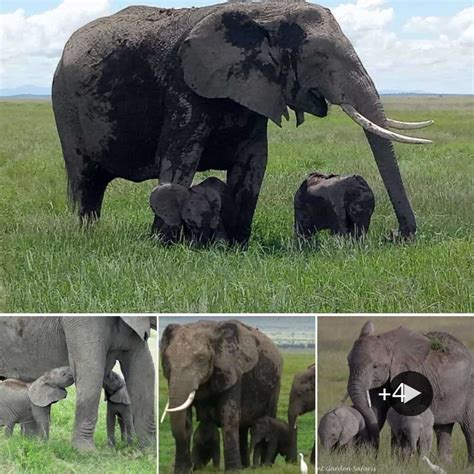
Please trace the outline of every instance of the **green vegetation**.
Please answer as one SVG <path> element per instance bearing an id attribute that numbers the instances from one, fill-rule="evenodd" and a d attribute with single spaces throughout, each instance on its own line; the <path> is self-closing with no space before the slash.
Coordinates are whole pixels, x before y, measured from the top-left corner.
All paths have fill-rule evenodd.
<path id="1" fill-rule="evenodd" d="M 430 340 L 430 347 L 433 351 L 442 352 L 444 353 L 448 351 L 445 341 L 444 341 L 437 336 L 430 334 L 425 336 Z"/>
<path id="2" fill-rule="evenodd" d="M 289 394 L 294 374 L 304 369 L 314 362 L 314 352 L 283 352 L 284 361 L 284 365 L 277 418 L 287 421 L 287 413 Z M 160 426 L 159 435 L 159 460 L 160 474 L 171 474 L 174 461 L 175 448 L 169 422 L 168 415 Z M 305 456 L 306 461 L 308 465 L 311 451 L 315 438 L 315 419 L 314 412 L 301 416 L 298 420 L 298 448 Z M 278 455 L 276 463 L 271 469 L 271 472 L 277 474 L 293 474 L 295 471 L 295 466 L 290 464 L 286 465 L 282 457 Z M 167 399 L 167 382 L 160 370 L 160 397 L 159 395 L 160 417 L 164 409 Z M 257 469 L 252 469 L 252 473 L 268 473 L 268 468 L 259 468 Z M 210 467 L 200 472 L 204 473 L 211 472 L 220 472 Z M 224 458 L 221 450 L 221 467 L 223 466 Z M 308 471 L 314 473 L 314 468 L 312 465 Z"/>
<path id="3" fill-rule="evenodd" d="M 206 312 L 472 312 L 472 271 L 473 185 L 473 98 L 397 98 L 387 99 L 387 108 L 391 117 L 405 120 L 435 119 L 435 125 L 419 134 L 434 140 L 435 144 L 428 146 L 396 145 L 401 169 L 418 221 L 417 242 L 397 245 L 386 243 L 384 237 L 395 224 L 395 218 L 363 133 L 338 107 L 333 107 L 327 119 L 308 117 L 304 125 L 296 129 L 293 121 L 281 129 L 269 124 L 269 164 L 254 222 L 249 251 L 216 247 L 196 250 L 180 244 L 166 249 L 148 237 L 153 216 L 147 201 L 154 182 L 136 184 L 120 180 L 113 182 L 106 193 L 103 216 L 99 224 L 89 229 L 81 229 L 67 205 L 64 167 L 50 102 L 0 102 L 0 181 L 3 282 L 0 286 L 0 309 L 11 312 L 113 312 L 117 311 Z M 358 243 L 323 235 L 317 242 L 301 247 L 294 240 L 292 199 L 297 188 L 308 173 L 316 170 L 365 176 L 376 196 L 376 208 L 369 237 Z"/>
<path id="4" fill-rule="evenodd" d="M 318 325 L 318 420 L 329 410 L 337 406 L 346 392 L 349 371 L 347 363 L 347 356 L 363 325 L 369 317 L 319 317 Z M 365 470 L 359 472 L 376 472 L 382 474 L 421 474 L 429 472 L 428 465 L 414 457 L 403 463 L 390 455 L 390 429 L 386 424 L 381 433 L 380 450 L 377 458 L 368 450 L 349 450 L 329 453 L 320 447 L 318 451 L 318 465 L 321 471 L 326 472 L 322 468 L 340 466 L 376 468 L 376 471 Z M 391 330 L 402 325 L 418 331 L 446 331 L 461 341 L 472 351 L 474 350 L 473 320 L 469 317 L 415 317 L 370 317 L 375 325 L 375 334 Z M 446 471 L 461 474 L 472 472 L 472 467 L 467 465 L 467 452 L 465 439 L 459 426 L 456 424 L 453 431 L 453 456 L 454 462 L 452 466 L 441 465 Z M 429 459 L 437 464 L 441 464 L 436 455 L 436 439 L 434 435 L 432 449 Z"/>

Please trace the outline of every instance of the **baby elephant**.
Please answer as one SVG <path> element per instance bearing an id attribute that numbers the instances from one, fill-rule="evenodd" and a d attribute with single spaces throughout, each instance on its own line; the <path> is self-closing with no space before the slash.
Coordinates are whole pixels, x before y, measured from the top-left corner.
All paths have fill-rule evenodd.
<path id="1" fill-rule="evenodd" d="M 310 237 L 320 230 L 329 229 L 333 234 L 348 235 L 357 238 L 366 233 L 369 227 L 371 218 L 375 205 L 375 201 L 373 193 L 366 181 L 361 176 L 355 175 L 348 176 L 326 175 L 319 173 L 313 173 L 303 182 L 294 197 L 295 231 L 298 236 L 305 239 Z"/>
<path id="2" fill-rule="evenodd" d="M 414 455 L 418 453 L 422 456 L 427 456 L 431 450 L 433 433 L 434 419 L 433 413 L 429 408 L 419 415 L 413 416 L 406 416 L 400 414 L 391 407 L 387 413 L 387 421 L 391 429 L 392 435 L 392 452 L 398 449 L 404 457 L 410 454 Z"/>
<path id="3" fill-rule="evenodd" d="M 368 435 L 364 419 L 361 413 L 353 407 L 344 405 L 326 413 L 321 419 L 318 428 L 318 433 L 322 446 L 327 449 L 333 449 L 341 447 L 350 447 L 365 441 Z"/>
<path id="4" fill-rule="evenodd" d="M 50 370 L 33 382 L 29 383 L 15 379 L 7 379 L 0 382 L 0 426 L 4 424 L 6 436 L 11 436 L 15 424 L 21 424 L 23 434 L 38 436 L 44 439 L 49 439 L 50 413 L 51 405 L 67 396 L 66 388 L 74 383 L 72 371 L 69 367 L 61 367 Z"/>
<path id="5" fill-rule="evenodd" d="M 288 424 L 280 420 L 267 416 L 257 420 L 250 430 L 250 452 L 253 452 L 253 466 L 256 467 L 263 465 L 273 465 L 278 454 L 284 457 L 286 461 L 290 461 L 290 436 Z"/>
<path id="6" fill-rule="evenodd" d="M 219 468 L 220 462 L 220 436 L 219 431 L 215 423 L 208 421 L 205 422 L 201 421 L 198 426 L 193 435 L 192 459 L 194 470 L 203 469 L 212 459 L 213 467 Z"/>
<path id="7" fill-rule="evenodd" d="M 205 244 L 215 240 L 231 241 L 236 216 L 235 211 L 235 201 L 226 183 L 214 177 L 210 177 L 189 189 L 178 184 L 165 183 L 154 188 L 150 197 L 150 205 L 155 214 L 155 219 L 152 231 L 160 235 L 161 240 L 165 243 L 176 242 L 179 238 L 182 229 L 184 236 L 194 242 Z"/>
<path id="8" fill-rule="evenodd" d="M 120 428 L 122 442 L 126 441 L 129 445 L 132 441 L 134 432 L 132 412 L 131 407 L 131 402 L 124 379 L 120 375 L 112 370 L 104 379 L 103 386 L 107 403 L 107 427 L 108 441 L 110 446 L 115 446 L 115 429 L 116 422 L 117 420 Z"/>

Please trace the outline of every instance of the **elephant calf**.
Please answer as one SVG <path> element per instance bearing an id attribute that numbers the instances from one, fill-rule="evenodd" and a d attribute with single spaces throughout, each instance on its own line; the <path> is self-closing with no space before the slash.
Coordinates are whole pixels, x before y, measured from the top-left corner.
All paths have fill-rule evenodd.
<path id="1" fill-rule="evenodd" d="M 284 457 L 286 461 L 290 461 L 290 435 L 288 423 L 268 416 L 257 419 L 250 431 L 250 452 L 253 452 L 253 466 L 256 467 L 262 465 L 273 465 L 278 454 Z"/>
<path id="2" fill-rule="evenodd" d="M 105 394 L 105 399 L 107 402 L 107 427 L 108 441 L 110 446 L 115 446 L 115 428 L 117 420 L 120 428 L 122 442 L 131 443 L 134 432 L 131 402 L 124 379 L 120 375 L 112 370 L 104 379 L 103 385 Z"/>
<path id="3" fill-rule="evenodd" d="M 235 201 L 226 183 L 214 177 L 210 177 L 189 189 L 178 184 L 165 183 L 154 188 L 150 196 L 150 205 L 155 214 L 155 219 L 152 231 L 158 234 L 164 243 L 176 241 L 182 230 L 185 237 L 193 242 L 204 244 L 217 240 L 231 241 L 234 230 L 236 217 Z"/>
<path id="4" fill-rule="evenodd" d="M 192 459 L 194 470 L 205 468 L 212 459 L 213 467 L 219 468 L 220 462 L 220 435 L 216 424 L 211 421 L 202 422 L 202 420 L 193 435 Z"/>
<path id="5" fill-rule="evenodd" d="M 52 404 L 67 397 L 66 388 L 74 383 L 72 371 L 69 367 L 59 367 L 46 372 L 34 382 L 30 383 L 15 379 L 7 379 L 0 382 L 0 426 L 5 426 L 5 436 L 11 436 L 15 424 L 21 424 L 23 434 L 39 436 L 44 439 L 48 439 L 49 435 L 50 415 L 50 409 Z"/>
<path id="6" fill-rule="evenodd" d="M 357 238 L 368 231 L 372 214 L 375 206 L 375 201 L 373 193 L 366 181 L 362 177 L 357 175 L 345 176 L 320 174 L 316 172 L 311 174 L 300 186 L 294 197 L 295 231 L 298 236 L 305 239 L 310 237 L 320 230 L 330 230 L 332 234 L 347 235 Z"/>
<path id="7" fill-rule="evenodd" d="M 354 445 L 359 444 L 367 439 L 366 425 L 362 414 L 355 408 L 344 405 L 326 413 L 320 420 L 318 428 L 318 433 L 322 446 L 327 449 L 334 449 L 340 447 L 350 447 Z"/>
<path id="8" fill-rule="evenodd" d="M 403 456 L 410 454 L 414 455 L 418 453 L 422 456 L 429 454 L 431 450 L 433 433 L 434 420 L 434 416 L 432 412 L 429 408 L 419 415 L 415 416 L 405 416 L 398 413 L 391 407 L 387 413 L 387 421 L 391 429 L 392 437 L 392 451 L 399 449 Z"/>

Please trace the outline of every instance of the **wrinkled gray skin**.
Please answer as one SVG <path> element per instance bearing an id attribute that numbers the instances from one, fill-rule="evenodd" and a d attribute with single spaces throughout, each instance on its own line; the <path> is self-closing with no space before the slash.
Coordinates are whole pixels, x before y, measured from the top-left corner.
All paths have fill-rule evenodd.
<path id="1" fill-rule="evenodd" d="M 53 107 L 69 181 L 70 195 L 83 219 L 99 217 L 106 185 L 117 177 L 137 182 L 157 178 L 163 183 L 175 183 L 189 188 L 196 172 L 213 169 L 227 170 L 227 181 L 236 202 L 237 219 L 232 234 L 234 241 L 245 244 L 249 239 L 252 221 L 267 162 L 267 119 L 279 125 L 289 106 L 296 111 L 299 124 L 303 121 L 304 112 L 320 117 L 327 116 L 328 103 L 350 105 L 375 124 L 386 127 L 386 118 L 378 92 L 350 42 L 344 35 L 329 9 L 314 4 L 281 2 L 260 4 L 236 3 L 189 9 L 172 9 L 132 6 L 110 16 L 97 19 L 76 31 L 67 42 L 55 73 L 52 88 Z M 365 132 L 398 220 L 402 236 L 412 236 L 416 229 L 415 219 L 402 182 L 392 143 L 369 132 Z M 155 230 L 166 239 L 173 239 L 173 229 L 155 218 Z"/>
<path id="2" fill-rule="evenodd" d="M 318 173 L 312 173 L 301 185 L 294 198 L 295 232 L 300 238 L 309 238 L 319 231 L 327 229 L 334 234 L 349 235 L 357 239 L 368 231 L 372 214 L 375 206 L 375 199 L 372 191 L 362 176 L 354 175 L 349 176 L 329 175 Z"/>
<path id="3" fill-rule="evenodd" d="M 192 459 L 193 467 L 194 471 L 205 468 L 211 460 L 214 468 L 219 468 L 220 464 L 220 435 L 216 424 L 210 421 L 201 421 L 193 434 Z"/>
<path id="4" fill-rule="evenodd" d="M 364 419 L 360 412 L 353 407 L 343 405 L 335 409 L 328 411 L 321 419 L 318 426 L 318 433 L 322 446 L 326 449 L 333 449 L 343 447 L 351 447 L 364 442 L 367 438 L 367 432 Z"/>
<path id="5" fill-rule="evenodd" d="M 196 391 L 193 403 L 186 409 L 170 413 L 172 433 L 175 439 L 176 450 L 175 459 L 175 474 L 189 473 L 192 467 L 190 447 L 192 430 L 192 407 L 195 407 L 198 421 L 212 421 L 222 429 L 225 470 L 239 469 L 250 464 L 248 448 L 248 431 L 255 420 L 266 415 L 276 417 L 283 361 L 280 352 L 271 340 L 257 329 L 248 326 L 236 320 L 204 321 L 183 325 L 171 324 L 166 327 L 160 343 L 160 349 L 163 372 L 168 382 L 169 392 L 169 409 L 179 407 L 185 402 L 192 391 Z"/>
<path id="6" fill-rule="evenodd" d="M 290 461 L 290 437 L 288 424 L 280 420 L 267 416 L 257 420 L 250 430 L 250 453 L 253 453 L 253 467 L 273 465 L 277 456 L 280 455 L 284 457 L 286 461 Z"/>
<path id="7" fill-rule="evenodd" d="M 236 217 L 235 210 L 235 202 L 228 186 L 217 178 L 211 177 L 188 189 L 178 184 L 163 184 L 154 188 L 150 197 L 150 204 L 157 219 L 162 220 L 169 228 L 174 240 L 178 237 L 181 230 L 186 238 L 193 242 L 205 244 L 217 240 L 228 242 L 232 240 L 230 236 L 233 229 Z"/>
<path id="8" fill-rule="evenodd" d="M 438 453 L 441 460 L 448 462 L 452 461 L 451 434 L 455 422 L 459 423 L 466 439 L 469 463 L 474 461 L 474 365 L 473 356 L 464 345 L 448 333 L 440 332 L 433 332 L 422 334 L 403 327 L 378 335 L 374 335 L 374 325 L 370 321 L 365 324 L 348 357 L 350 373 L 348 384 L 348 391 L 354 405 L 364 416 L 371 441 L 374 447 L 378 448 L 379 433 L 389 406 L 387 405 L 380 421 L 368 405 L 366 391 L 383 385 L 402 372 L 409 371 L 416 371 L 427 377 L 433 389 L 433 400 L 430 407 L 434 416 L 434 429 L 437 436 Z M 429 337 L 440 341 L 446 350 L 432 350 Z"/>
<path id="9" fill-rule="evenodd" d="M 74 383 L 72 370 L 66 366 L 53 369 L 45 373 L 35 381 L 30 383 L 15 379 L 7 379 L 0 382 L 0 425 L 5 427 L 6 436 L 11 436 L 15 424 L 19 423 L 22 427 L 22 433 L 26 435 L 35 435 L 45 439 L 49 439 L 50 417 L 51 405 L 68 396 L 65 388 Z"/>
<path id="10" fill-rule="evenodd" d="M 290 459 L 293 463 L 297 461 L 297 417 L 315 410 L 315 365 L 313 364 L 301 372 L 297 373 L 294 377 L 289 397 L 289 402 L 287 415 L 290 432 Z M 311 462 L 314 462 L 314 447 L 311 456 Z"/>
<path id="11" fill-rule="evenodd" d="M 76 388 L 76 407 L 73 437 L 73 443 L 78 449 L 85 450 L 95 449 L 93 439 L 104 376 L 111 371 L 116 361 L 120 362 L 131 400 L 136 434 L 142 444 L 153 443 L 155 438 L 154 406 L 155 372 L 153 361 L 146 341 L 150 334 L 152 327 L 156 329 L 156 318 L 148 317 L 98 317 L 94 316 L 64 317 L 43 316 L 39 318 L 9 316 L 0 318 L 0 378 L 17 378 L 28 382 L 36 379 L 49 369 L 60 366 L 69 365 L 73 372 Z"/>
<path id="12" fill-rule="evenodd" d="M 420 454 L 420 456 L 427 455 L 428 457 L 431 450 L 433 434 L 434 417 L 432 412 L 429 408 L 419 415 L 413 416 L 405 416 L 398 413 L 391 407 L 387 413 L 387 422 L 391 429 L 391 438 L 392 452 L 398 450 L 404 456 Z"/>
<path id="13" fill-rule="evenodd" d="M 117 421 L 120 428 L 122 442 L 131 443 L 134 434 L 132 410 L 130 397 L 128 393 L 124 379 L 120 375 L 112 370 L 104 379 L 103 386 L 107 403 L 107 429 L 108 441 L 110 446 L 115 446 L 115 426 Z"/>

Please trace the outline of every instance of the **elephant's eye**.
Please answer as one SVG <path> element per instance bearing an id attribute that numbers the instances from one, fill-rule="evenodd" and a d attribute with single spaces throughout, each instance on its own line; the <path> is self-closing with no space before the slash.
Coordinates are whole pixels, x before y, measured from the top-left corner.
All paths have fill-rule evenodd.
<path id="1" fill-rule="evenodd" d="M 378 363 L 374 363 L 373 366 L 374 369 L 378 368 Z"/>

